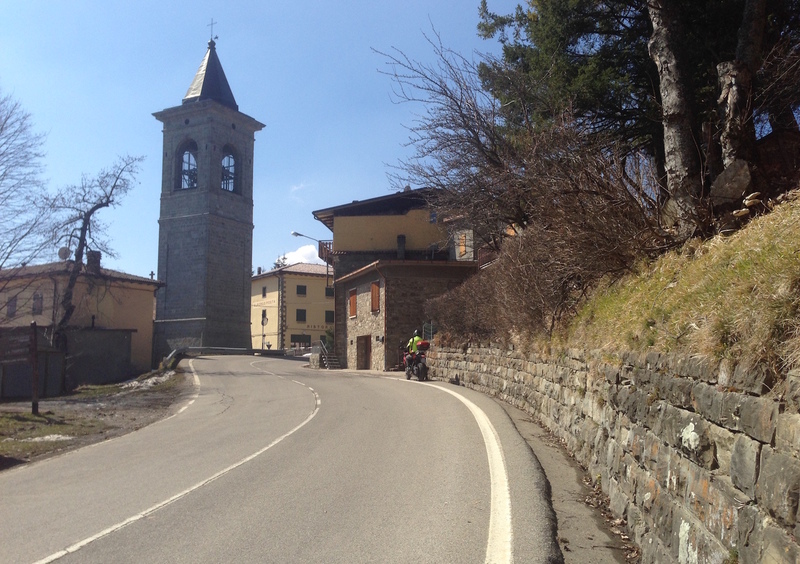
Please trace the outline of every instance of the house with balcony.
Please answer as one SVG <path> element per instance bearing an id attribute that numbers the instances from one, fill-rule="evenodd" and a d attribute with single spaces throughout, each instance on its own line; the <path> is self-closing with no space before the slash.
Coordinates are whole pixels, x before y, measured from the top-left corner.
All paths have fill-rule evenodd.
<path id="1" fill-rule="evenodd" d="M 319 242 L 319 256 L 333 268 L 335 335 L 334 350 L 341 364 L 352 369 L 391 370 L 398 368 L 401 361 L 400 350 L 416 329 L 421 329 L 425 323 L 424 302 L 453 288 L 477 271 L 478 267 L 470 233 L 457 233 L 455 240 L 428 201 L 431 190 L 410 190 L 315 211 L 312 215 L 332 232 L 332 240 Z"/>

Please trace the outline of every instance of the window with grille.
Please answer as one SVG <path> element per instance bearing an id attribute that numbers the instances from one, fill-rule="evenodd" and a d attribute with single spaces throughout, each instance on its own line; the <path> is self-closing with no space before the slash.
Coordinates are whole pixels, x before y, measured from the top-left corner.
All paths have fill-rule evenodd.
<path id="1" fill-rule="evenodd" d="M 463 233 L 459 236 L 459 257 L 462 257 L 467 254 L 467 235 Z"/>
<path id="2" fill-rule="evenodd" d="M 179 153 L 180 155 L 180 176 L 177 185 L 180 190 L 197 188 L 198 184 L 197 155 L 198 149 L 197 145 L 193 140 L 184 145 Z"/>
<path id="3" fill-rule="evenodd" d="M 232 150 L 228 147 L 226 147 L 222 160 L 221 189 L 228 192 L 236 192 L 236 160 Z"/>

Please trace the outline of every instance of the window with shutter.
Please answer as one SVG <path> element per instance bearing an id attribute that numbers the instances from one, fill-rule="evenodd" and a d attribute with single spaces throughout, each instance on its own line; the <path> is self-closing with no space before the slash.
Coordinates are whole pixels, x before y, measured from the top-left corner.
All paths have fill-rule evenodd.
<path id="1" fill-rule="evenodd" d="M 380 281 L 376 281 L 371 283 L 371 312 L 378 312 L 380 309 Z"/>
<path id="2" fill-rule="evenodd" d="M 355 317 L 357 313 L 357 289 L 352 289 L 349 293 L 349 317 Z"/>

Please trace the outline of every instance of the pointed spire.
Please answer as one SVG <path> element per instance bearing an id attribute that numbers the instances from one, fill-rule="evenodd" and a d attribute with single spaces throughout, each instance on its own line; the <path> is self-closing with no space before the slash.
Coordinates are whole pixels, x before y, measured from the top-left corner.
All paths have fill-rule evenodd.
<path id="1" fill-rule="evenodd" d="M 215 42 L 213 38 L 208 41 L 208 50 L 183 100 L 183 104 L 209 99 L 214 100 L 226 106 L 238 111 L 238 107 L 228 83 L 215 49 Z"/>

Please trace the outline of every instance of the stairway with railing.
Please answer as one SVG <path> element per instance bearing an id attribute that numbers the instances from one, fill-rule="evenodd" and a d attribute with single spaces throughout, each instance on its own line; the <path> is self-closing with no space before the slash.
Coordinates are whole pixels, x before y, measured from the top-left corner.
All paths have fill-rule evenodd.
<path id="1" fill-rule="evenodd" d="M 326 369 L 340 369 L 341 367 L 339 360 L 331 351 L 328 351 L 325 341 L 320 340 L 320 365 Z"/>

